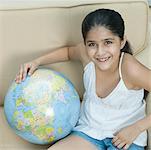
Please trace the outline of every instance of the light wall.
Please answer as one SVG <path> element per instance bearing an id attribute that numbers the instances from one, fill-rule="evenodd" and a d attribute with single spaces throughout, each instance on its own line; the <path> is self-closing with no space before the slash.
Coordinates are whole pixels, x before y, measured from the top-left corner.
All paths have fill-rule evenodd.
<path id="1" fill-rule="evenodd" d="M 149 18 L 151 24 L 151 5 L 149 8 Z"/>

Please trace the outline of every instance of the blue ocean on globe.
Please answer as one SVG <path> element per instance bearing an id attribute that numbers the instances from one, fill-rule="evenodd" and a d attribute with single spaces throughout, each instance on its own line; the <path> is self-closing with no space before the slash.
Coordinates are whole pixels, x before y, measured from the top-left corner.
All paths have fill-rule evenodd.
<path id="1" fill-rule="evenodd" d="M 28 76 L 24 81 L 17 85 L 14 80 L 5 96 L 4 109 L 6 118 L 8 123 L 15 132 L 19 136 L 28 141 L 35 144 L 43 144 L 41 145 L 53 143 L 58 140 L 68 135 L 72 130 L 76 124 L 78 120 L 80 111 L 80 101 L 79 96 L 73 85 L 65 76 L 60 73 L 50 69 L 46 69 L 37 69 L 32 76 Z"/>

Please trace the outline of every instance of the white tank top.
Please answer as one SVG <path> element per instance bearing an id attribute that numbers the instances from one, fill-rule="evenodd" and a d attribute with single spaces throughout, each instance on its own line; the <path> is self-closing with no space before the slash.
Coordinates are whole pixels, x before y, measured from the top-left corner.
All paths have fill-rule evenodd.
<path id="1" fill-rule="evenodd" d="M 96 93 L 96 75 L 95 66 L 93 62 L 88 63 L 85 67 L 84 70 L 84 74 L 83 76 L 85 91 L 81 107 L 81 112 L 79 120 L 77 126 L 73 129 L 76 131 L 81 131 L 90 136 L 96 139 L 101 140 L 105 138 L 109 138 L 114 137 L 114 133 L 127 126 L 132 124 L 146 116 L 145 112 L 145 108 L 146 104 L 144 100 L 143 101 L 144 91 L 143 89 L 137 90 L 130 90 L 126 87 L 122 78 L 121 67 L 123 57 L 124 53 L 122 53 L 121 56 L 119 66 L 119 70 L 120 80 L 116 87 L 114 89 L 107 97 L 103 98 L 98 97 Z M 137 137 L 133 143 L 134 143 L 141 146 L 146 146 L 147 142 L 147 133 L 148 132 L 144 131 Z"/>

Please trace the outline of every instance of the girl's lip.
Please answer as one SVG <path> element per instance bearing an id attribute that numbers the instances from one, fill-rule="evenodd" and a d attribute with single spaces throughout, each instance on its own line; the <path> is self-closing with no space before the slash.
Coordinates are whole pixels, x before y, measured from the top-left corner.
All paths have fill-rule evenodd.
<path id="1" fill-rule="evenodd" d="M 97 58 L 96 57 L 97 61 L 101 62 L 105 62 L 110 59 L 110 55 L 109 57 Z"/>

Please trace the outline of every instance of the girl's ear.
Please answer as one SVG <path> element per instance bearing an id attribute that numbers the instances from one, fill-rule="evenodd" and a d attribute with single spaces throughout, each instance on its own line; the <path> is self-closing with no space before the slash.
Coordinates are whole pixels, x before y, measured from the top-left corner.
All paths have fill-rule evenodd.
<path id="1" fill-rule="evenodd" d="M 124 37 L 122 41 L 121 42 L 121 49 L 123 49 L 123 47 L 124 47 L 127 40 L 127 38 L 124 34 Z"/>

